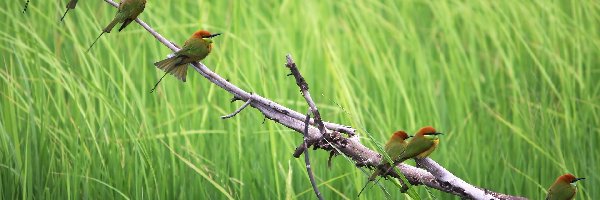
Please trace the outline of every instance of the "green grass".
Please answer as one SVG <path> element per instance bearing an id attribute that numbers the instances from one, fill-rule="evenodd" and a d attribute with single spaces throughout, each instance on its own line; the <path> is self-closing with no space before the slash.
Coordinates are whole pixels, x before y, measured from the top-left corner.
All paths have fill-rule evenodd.
<path id="1" fill-rule="evenodd" d="M 556 177 L 567 172 L 589 178 L 580 183 L 577 199 L 600 199 L 600 149 L 600 2 L 592 1 L 428 1 L 295 1 L 163 1 L 149 0 L 142 18 L 168 39 L 180 44 L 199 28 L 225 33 L 215 39 L 215 50 L 204 62 L 207 66 L 247 91 L 255 92 L 300 112 L 306 112 L 307 107 L 287 69 L 283 65 L 287 52 L 292 54 L 310 86 L 324 119 L 366 130 L 382 144 L 397 128 L 413 132 L 424 125 L 432 125 L 447 134 L 441 138 L 441 146 L 431 157 L 466 181 L 495 191 L 540 199 Z M 67 14 L 64 23 L 57 23 L 67 1 L 32 0 L 26 14 L 21 13 L 24 1 L 6 0 L 0 3 L 0 199 L 225 199 L 229 197 L 237 199 L 290 198 L 315 199 L 302 160 L 291 157 L 302 136 L 271 121 L 264 122 L 259 111 L 248 109 L 230 120 L 220 120 L 220 116 L 235 110 L 241 103 L 229 104 L 230 95 L 190 70 L 186 84 L 167 76 L 154 94 L 148 92 L 162 73 L 151 64 L 165 57 L 170 51 L 136 24 L 103 36 L 89 54 L 84 51 L 114 15 L 115 9 L 102 1 L 81 1 L 76 9 Z M 317 151 L 312 154 L 313 168 L 323 195 L 329 199 L 355 199 L 368 176 L 341 157 L 335 158 L 331 169 L 326 168 L 327 152 Z M 381 189 L 375 187 L 362 194 L 363 199 L 381 199 L 385 197 Z M 390 182 L 384 184 L 393 197 L 403 196 Z M 439 199 L 451 199 L 449 195 L 431 189 L 431 194 Z M 372 148 L 375 144 L 363 133 L 362 142 Z M 424 187 L 415 189 L 427 200 L 429 195 Z"/>

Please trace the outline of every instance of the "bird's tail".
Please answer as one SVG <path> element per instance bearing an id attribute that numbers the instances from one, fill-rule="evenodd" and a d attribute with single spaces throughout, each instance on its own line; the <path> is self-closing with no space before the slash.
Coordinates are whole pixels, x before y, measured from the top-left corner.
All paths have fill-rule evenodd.
<path id="1" fill-rule="evenodd" d="M 171 74 L 175 76 L 179 79 L 185 82 L 186 80 L 187 69 L 186 64 L 181 64 L 181 62 L 183 58 L 177 56 L 173 56 L 173 57 L 168 58 L 158 62 L 154 63 L 155 66 L 160 69 L 164 71 L 165 71 L 165 73 L 154 86 L 151 90 L 150 93 L 151 93 L 155 90 L 158 85 L 166 75 L 167 74 Z"/>
<path id="2" fill-rule="evenodd" d="M 160 69 L 168 73 L 173 75 L 183 82 L 186 82 L 187 69 L 186 64 L 182 64 L 182 60 L 184 59 L 178 56 L 173 56 L 175 57 L 168 58 L 158 62 L 154 63 L 155 66 Z"/>
<path id="3" fill-rule="evenodd" d="M 374 173 L 368 178 L 369 181 L 373 181 L 377 178 L 376 177 L 380 175 L 381 171 L 378 169 L 376 169 Z"/>
<path id="4" fill-rule="evenodd" d="M 119 32 L 129 25 L 134 19 L 127 18 L 129 19 L 126 19 L 118 30 Z"/>
<path id="5" fill-rule="evenodd" d="M 71 0 L 71 2 L 70 0 L 66 6 L 67 9 L 75 9 L 76 5 L 78 1 L 76 0 Z"/>
<path id="6" fill-rule="evenodd" d="M 390 163 L 386 164 L 387 169 L 388 167 L 387 171 L 385 171 L 384 175 L 386 175 L 392 171 L 397 167 L 394 167 L 400 163 L 404 162 L 407 159 L 401 158 L 400 160 L 396 161 L 394 161 L 392 165 L 388 164 Z"/>
<path id="7" fill-rule="evenodd" d="M 89 52 L 93 46 L 98 40 L 105 32 L 103 31 L 94 41 L 89 47 L 86 52 Z"/>
<path id="8" fill-rule="evenodd" d="M 103 29 L 104 32 L 109 33 L 110 33 L 110 32 L 119 21 L 118 22 L 118 17 L 115 17 L 108 26 L 105 26 L 107 27 Z"/>
<path id="9" fill-rule="evenodd" d="M 64 18 L 69 10 L 69 9 L 68 7 L 60 19 L 60 21 L 63 21 Z"/>
<path id="10" fill-rule="evenodd" d="M 358 195 L 358 197 L 359 197 L 369 184 L 370 182 L 375 180 L 378 175 L 379 177 L 379 175 L 381 171 L 378 169 L 376 169 L 374 173 L 369 177 L 367 182 L 360 191 Z"/>
<path id="11" fill-rule="evenodd" d="M 60 21 L 64 21 L 63 20 L 67 13 L 70 9 L 75 9 L 77 2 L 77 0 L 70 0 L 66 6 L 67 9 L 66 10 L 60 20 Z"/>

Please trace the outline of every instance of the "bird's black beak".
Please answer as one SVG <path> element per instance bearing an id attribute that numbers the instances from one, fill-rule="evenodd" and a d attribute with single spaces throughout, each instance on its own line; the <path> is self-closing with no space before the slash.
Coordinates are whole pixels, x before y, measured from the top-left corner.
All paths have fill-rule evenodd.
<path id="1" fill-rule="evenodd" d="M 210 38 L 215 37 L 221 35 L 221 33 L 215 33 L 217 34 L 212 34 L 208 36 L 202 37 L 205 38 Z"/>
<path id="2" fill-rule="evenodd" d="M 408 138 L 415 137 L 412 135 L 408 135 Z"/>
<path id="3" fill-rule="evenodd" d="M 572 183 L 576 182 L 580 180 L 584 180 L 586 178 L 577 178 L 570 183 Z"/>
<path id="4" fill-rule="evenodd" d="M 444 133 L 437 132 L 435 133 L 433 134 L 435 135 L 442 135 Z"/>

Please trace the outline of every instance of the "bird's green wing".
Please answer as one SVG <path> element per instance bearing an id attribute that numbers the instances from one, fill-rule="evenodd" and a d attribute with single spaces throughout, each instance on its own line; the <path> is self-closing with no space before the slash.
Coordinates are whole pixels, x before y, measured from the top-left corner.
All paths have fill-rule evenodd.
<path id="1" fill-rule="evenodd" d="M 569 200 L 573 198 L 575 194 L 576 190 L 576 188 L 572 185 L 568 183 L 559 183 L 550 188 L 547 199 L 552 200 Z"/>
<path id="2" fill-rule="evenodd" d="M 412 158 L 425 151 L 431 147 L 434 143 L 430 140 L 424 137 L 415 137 L 407 144 L 406 148 L 403 153 L 399 156 L 400 160 L 404 160 Z"/>
<path id="3" fill-rule="evenodd" d="M 201 60 L 207 56 L 209 52 L 208 45 L 204 39 L 194 38 L 192 38 L 187 40 L 181 50 L 176 53 L 178 55 L 186 56 L 190 58 L 189 62 L 193 61 L 197 61 Z"/>
<path id="4" fill-rule="evenodd" d="M 134 19 L 144 10 L 145 6 L 145 1 L 141 0 L 124 0 L 119 4 L 118 11 L 115 17 L 119 19 L 119 22 L 123 22 L 127 19 Z"/>
<path id="5" fill-rule="evenodd" d="M 385 150 L 388 155 L 393 160 L 397 160 L 401 153 L 404 152 L 405 146 L 406 148 L 406 143 L 402 142 L 403 143 L 398 142 L 394 142 L 392 143 L 386 144 L 385 149 Z"/>

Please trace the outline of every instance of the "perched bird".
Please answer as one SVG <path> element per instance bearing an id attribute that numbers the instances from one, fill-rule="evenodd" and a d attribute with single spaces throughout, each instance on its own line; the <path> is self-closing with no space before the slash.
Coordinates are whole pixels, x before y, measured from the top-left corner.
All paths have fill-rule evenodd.
<path id="1" fill-rule="evenodd" d="M 66 8 L 67 8 L 65 12 L 61 18 L 60 21 L 64 21 L 63 20 L 67 13 L 70 9 L 75 9 L 76 5 L 78 1 L 79 0 L 70 0 L 66 6 Z"/>
<path id="2" fill-rule="evenodd" d="M 576 178 L 574 175 L 570 174 L 564 174 L 566 175 L 559 176 L 556 180 L 550 187 L 548 190 L 547 197 L 546 195 L 546 200 L 573 200 L 577 190 L 575 183 L 577 181 L 585 179 L 586 178 Z"/>
<path id="3" fill-rule="evenodd" d="M 408 159 L 415 158 L 424 158 L 430 155 L 435 149 L 439 143 L 439 139 L 437 135 L 442 134 L 438 132 L 431 126 L 427 126 L 422 128 L 417 132 L 412 140 L 407 144 L 406 149 L 400 156 L 400 158 L 397 163 L 400 163 Z"/>
<path id="4" fill-rule="evenodd" d="M 408 142 L 403 141 L 409 136 L 407 136 L 401 141 L 405 144 L 398 145 L 400 140 L 395 139 L 395 133 L 386 145 L 386 153 L 388 153 L 394 162 L 392 166 L 394 166 L 407 160 L 413 158 L 424 158 L 430 155 L 435 149 L 439 143 L 439 139 L 436 135 L 443 134 L 438 132 L 431 126 L 427 126 L 420 129 L 414 137 Z M 390 152 L 395 154 L 392 156 L 387 150 L 388 144 L 396 144 L 397 147 L 392 148 L 396 150 Z M 369 177 L 369 181 L 373 181 L 375 177 L 381 173 L 378 169 Z M 383 174 L 388 174 L 394 167 L 389 167 L 388 170 Z M 359 196 L 366 186 L 359 192 Z M 403 190 L 407 190 L 409 188 L 403 188 Z M 396 153 L 400 152 L 397 156 L 396 154 Z M 390 166 L 387 163 L 386 166 Z"/>
<path id="5" fill-rule="evenodd" d="M 180 80 L 184 82 L 186 81 L 187 69 L 187 65 L 193 62 L 200 61 L 206 57 L 211 51 L 213 47 L 213 42 L 211 38 L 220 35 L 220 33 L 212 34 L 205 30 L 199 30 L 192 35 L 189 39 L 185 41 L 184 45 L 179 51 L 175 52 L 173 56 L 155 63 L 154 64 L 156 67 L 166 72 L 155 85 L 151 92 L 153 92 L 159 83 L 166 74 L 172 74 Z"/>
<path id="6" fill-rule="evenodd" d="M 118 11 L 113 19 L 108 26 L 103 29 L 103 31 L 90 46 L 87 51 L 89 51 L 92 47 L 97 41 L 104 33 L 110 33 L 116 24 L 122 23 L 121 27 L 117 30 L 120 31 L 126 27 L 132 22 L 145 10 L 146 0 L 122 0 L 118 7 Z"/>
<path id="7" fill-rule="evenodd" d="M 395 131 L 384 147 L 384 150 L 393 161 L 395 161 L 400 158 L 399 157 L 405 150 L 407 144 L 406 140 L 410 137 L 406 132 L 402 131 Z M 381 172 L 378 168 L 369 178 L 369 181 L 373 181 Z M 389 167 L 389 162 L 385 165 Z"/>
<path id="8" fill-rule="evenodd" d="M 427 126 L 420 129 L 406 146 L 404 151 L 398 156 L 398 160 L 395 160 L 394 165 L 404 162 L 406 160 L 414 158 L 420 158 L 418 159 L 424 158 L 430 155 L 435 149 L 439 143 L 439 139 L 437 135 L 443 134 L 438 132 L 431 126 Z M 390 173 L 388 172 L 394 168 L 390 168 L 385 174 Z"/>
<path id="9" fill-rule="evenodd" d="M 385 145 L 384 148 L 385 151 L 388 155 L 393 161 L 395 161 L 400 158 L 399 157 L 405 150 L 407 143 L 408 142 L 404 141 L 413 136 L 409 136 L 405 131 L 400 130 L 393 133 L 392 135 Z M 376 177 L 380 175 L 382 171 L 378 168 L 369 178 L 368 181 L 363 187 L 359 193 L 359 197 L 369 183 L 371 181 L 375 181 Z M 390 163 L 386 163 L 383 168 L 389 168 L 391 167 Z"/>

